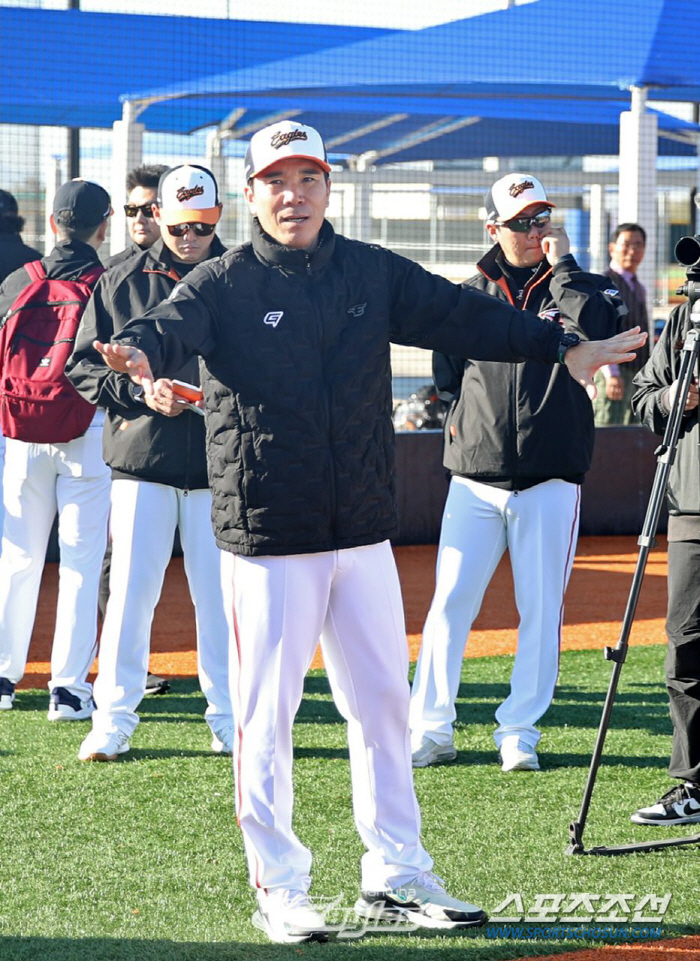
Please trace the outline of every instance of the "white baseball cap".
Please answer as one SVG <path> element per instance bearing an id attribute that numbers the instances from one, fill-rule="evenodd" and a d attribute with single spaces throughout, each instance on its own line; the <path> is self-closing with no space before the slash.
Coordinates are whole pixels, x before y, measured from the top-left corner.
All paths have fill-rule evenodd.
<path id="1" fill-rule="evenodd" d="M 544 204 L 550 208 L 557 206 L 548 200 L 544 188 L 540 181 L 532 175 L 520 173 L 509 173 L 494 183 L 487 195 L 484 202 L 487 222 L 505 222 L 518 216 L 524 209 L 533 204 Z"/>
<path id="2" fill-rule="evenodd" d="M 184 223 L 199 222 L 214 224 L 219 221 L 221 214 L 217 182 L 212 172 L 202 166 L 185 164 L 171 168 L 161 175 L 158 187 L 157 200 L 163 223 L 168 226 Z"/>
<path id="3" fill-rule="evenodd" d="M 246 182 L 262 173 L 278 161 L 292 157 L 311 160 L 327 173 L 331 171 L 322 137 L 315 128 L 290 120 L 286 120 L 268 126 L 255 133 L 249 143 L 245 158 L 245 176 Z"/>

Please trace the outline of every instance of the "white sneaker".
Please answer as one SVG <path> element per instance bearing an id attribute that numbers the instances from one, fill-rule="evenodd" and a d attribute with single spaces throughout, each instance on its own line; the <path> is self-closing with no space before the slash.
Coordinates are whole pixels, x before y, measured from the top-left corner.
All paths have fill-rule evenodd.
<path id="1" fill-rule="evenodd" d="M 526 743 L 516 735 L 509 735 L 503 739 L 499 748 L 502 761 L 502 771 L 525 770 L 538 771 L 540 767 L 537 753 L 534 748 Z"/>
<path id="2" fill-rule="evenodd" d="M 378 892 L 363 891 L 354 906 L 355 913 L 361 918 L 369 920 L 410 921 L 421 927 L 450 929 L 480 926 L 488 920 L 487 914 L 475 905 L 451 897 L 445 890 L 443 881 L 431 872 L 424 872 L 409 883 L 399 887 Z"/>
<path id="3" fill-rule="evenodd" d="M 232 724 L 225 726 L 212 735 L 211 749 L 214 753 L 232 755 L 234 744 L 235 725 Z"/>
<path id="4" fill-rule="evenodd" d="M 421 768 L 432 765 L 449 762 L 455 760 L 457 753 L 453 743 L 443 744 L 438 744 L 426 736 L 421 741 L 420 745 L 412 754 L 412 766 L 416 768 Z"/>
<path id="5" fill-rule="evenodd" d="M 130 748 L 129 736 L 120 731 L 109 733 L 103 733 L 93 729 L 86 737 L 82 743 L 78 753 L 78 759 L 82 761 L 115 761 L 118 755 L 128 752 Z"/>
<path id="6" fill-rule="evenodd" d="M 4 677 L 0 677 L 0 710 L 12 710 L 15 697 L 15 684 Z"/>
<path id="7" fill-rule="evenodd" d="M 49 721 L 76 721 L 90 719 L 95 709 L 95 703 L 92 697 L 82 700 L 63 687 L 56 687 L 51 694 L 47 717 Z"/>
<path id="8" fill-rule="evenodd" d="M 265 933 L 270 940 L 276 943 L 297 943 L 328 940 L 328 933 L 324 917 L 314 909 L 307 894 L 303 891 L 286 889 L 274 889 L 267 891 L 261 890 L 257 892 L 258 908 L 252 916 L 252 922 L 254 926 Z"/>

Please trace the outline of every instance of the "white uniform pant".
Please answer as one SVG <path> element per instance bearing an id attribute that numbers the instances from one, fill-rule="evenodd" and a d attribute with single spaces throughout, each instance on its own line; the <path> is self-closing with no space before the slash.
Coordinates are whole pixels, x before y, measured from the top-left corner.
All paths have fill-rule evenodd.
<path id="1" fill-rule="evenodd" d="M 232 692 L 238 731 L 235 743 L 236 807 L 245 845 L 251 883 L 254 887 L 309 889 L 312 856 L 293 831 L 292 726 L 302 698 L 304 680 L 320 636 L 324 659 L 335 703 L 347 724 L 355 824 L 368 852 L 362 858 L 362 888 L 375 890 L 408 882 L 433 866 L 420 841 L 420 815 L 413 786 L 408 727 L 407 645 L 398 577 L 389 542 L 374 545 L 316 554 L 250 558 L 222 552 L 223 586 L 232 628 Z"/>
<path id="2" fill-rule="evenodd" d="M 110 575 L 110 591 L 100 640 L 99 669 L 94 688 L 97 710 L 93 715 L 93 728 L 107 734 L 119 730 L 130 737 L 138 723 L 136 709 L 144 695 L 148 670 L 151 625 L 172 551 L 175 530 L 179 527 L 185 570 L 195 611 L 199 682 L 208 703 L 205 718 L 215 734 L 232 724 L 228 677 L 228 632 L 220 585 L 220 552 L 215 541 L 211 524 L 211 495 L 209 490 L 184 491 L 174 487 L 138 480 L 119 480 L 112 481 L 111 510 L 112 557 Z"/>
<path id="3" fill-rule="evenodd" d="M 415 751 L 425 735 L 439 744 L 451 743 L 465 642 L 481 607 L 484 593 L 506 548 L 510 555 L 519 620 L 517 649 L 510 684 L 510 694 L 497 711 L 494 739 L 498 747 L 505 736 L 516 733 L 533 748 L 541 736 L 535 724 L 551 704 L 557 678 L 565 592 L 573 563 L 579 522 L 580 486 L 560 480 L 549 480 L 521 492 L 503 490 L 460 477 L 452 478 L 445 507 L 438 554 L 435 593 L 424 627 L 422 644 L 412 690 L 410 713 L 412 746 Z"/>
<path id="4" fill-rule="evenodd" d="M 99 410 L 84 436 L 62 444 L 35 444 L 6 438 L 3 496 L 5 511 L 0 568 L 0 675 L 16 684 L 23 676 L 34 623 L 47 545 L 57 510 L 60 557 L 57 611 L 52 650 L 50 691 L 62 686 L 83 700 L 91 696 L 91 687 L 85 680 L 96 651 L 97 603 L 101 563 L 106 545 L 110 479 L 109 471 L 102 458 L 102 435 L 103 413 Z"/>

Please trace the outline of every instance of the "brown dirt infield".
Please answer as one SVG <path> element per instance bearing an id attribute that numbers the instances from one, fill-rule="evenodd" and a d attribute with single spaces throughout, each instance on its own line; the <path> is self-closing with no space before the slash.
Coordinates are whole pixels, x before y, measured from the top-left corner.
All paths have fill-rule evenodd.
<path id="1" fill-rule="evenodd" d="M 617 952 L 621 957 L 621 961 L 652 961 L 656 958 L 662 961 L 700 961 L 700 937 L 692 936 L 683 938 L 650 942 L 645 944 L 608 945 L 598 949 L 590 949 L 545 956 L 537 956 L 537 961 L 607 961 Z"/>
<path id="2" fill-rule="evenodd" d="M 636 537 L 583 537 L 579 542 L 567 597 L 562 642 L 563 649 L 602 648 L 617 641 L 637 555 Z M 152 628 L 151 672 L 170 677 L 196 676 L 196 667 L 194 615 L 181 558 L 172 558 Z M 466 657 L 515 652 L 517 613 L 514 603 L 510 567 L 506 556 L 500 565 L 488 589 L 481 612 L 473 629 L 466 652 Z M 397 547 L 395 553 L 403 590 L 410 657 L 415 661 L 420 645 L 420 633 L 432 596 L 437 548 L 433 545 Z M 664 644 L 664 621 L 666 601 L 666 540 L 660 537 L 659 547 L 650 553 L 643 587 L 631 636 L 631 644 Z M 57 564 L 48 564 L 45 569 L 27 670 L 22 687 L 44 686 L 48 680 L 50 648 L 54 623 L 57 580 Z M 318 652 L 313 667 L 322 667 L 322 661 Z"/>

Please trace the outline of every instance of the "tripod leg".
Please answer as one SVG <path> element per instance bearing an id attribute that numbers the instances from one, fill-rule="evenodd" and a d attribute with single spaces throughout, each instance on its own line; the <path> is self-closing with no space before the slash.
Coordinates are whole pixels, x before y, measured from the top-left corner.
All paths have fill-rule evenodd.
<path id="1" fill-rule="evenodd" d="M 630 634 L 640 592 L 649 552 L 654 543 L 654 539 L 677 446 L 681 422 L 690 385 L 700 352 L 700 342 L 697 329 L 693 328 L 688 333 L 684 344 L 679 375 L 679 385 L 661 445 L 657 450 L 657 465 L 642 532 L 639 538 L 640 549 L 628 598 L 619 639 L 615 648 L 605 648 L 605 656 L 614 663 L 579 813 L 578 819 L 569 825 L 570 844 L 566 850 L 566 854 L 584 854 L 583 834 L 605 741 L 621 672 L 626 656 Z"/>

